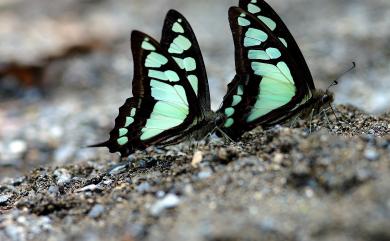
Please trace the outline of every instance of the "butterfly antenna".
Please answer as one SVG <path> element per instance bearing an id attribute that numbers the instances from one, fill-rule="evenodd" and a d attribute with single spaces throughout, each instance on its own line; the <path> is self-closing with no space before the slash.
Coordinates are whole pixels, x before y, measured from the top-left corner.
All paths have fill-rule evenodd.
<path id="1" fill-rule="evenodd" d="M 331 110 L 332 111 L 334 116 L 335 116 L 337 122 L 340 122 L 336 114 L 335 107 L 334 109 L 331 103 L 329 103 L 329 106 Z"/>
<path id="2" fill-rule="evenodd" d="M 333 81 L 332 82 L 326 90 L 326 92 L 328 92 L 330 88 L 338 84 L 339 79 L 343 76 L 351 71 L 356 68 L 356 62 L 352 62 L 352 66 L 341 74 L 340 74 L 338 78 L 337 78 Z"/>

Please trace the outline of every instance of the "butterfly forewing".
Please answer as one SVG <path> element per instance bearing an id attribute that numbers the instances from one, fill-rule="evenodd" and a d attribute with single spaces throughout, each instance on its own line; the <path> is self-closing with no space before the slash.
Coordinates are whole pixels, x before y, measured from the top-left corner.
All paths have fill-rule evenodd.
<path id="1" fill-rule="evenodd" d="M 170 10 L 166 17 L 162 34 L 161 45 L 172 56 L 179 66 L 179 67 L 185 71 L 188 80 L 197 96 L 203 111 L 210 110 L 210 97 L 207 76 L 201 52 L 194 33 L 189 23 L 181 14 L 174 10 Z"/>
<path id="2" fill-rule="evenodd" d="M 149 36 L 137 31 L 133 31 L 131 38 L 131 43 L 134 61 L 133 97 L 127 100 L 125 104 L 121 107 L 119 115 L 115 121 L 115 128 L 111 131 L 109 141 L 99 146 L 107 146 L 111 152 L 115 152 L 119 151 L 123 156 L 132 153 L 134 149 L 142 149 L 148 146 L 173 137 L 184 134 L 183 132 L 190 127 L 201 113 L 196 96 L 190 84 L 187 79 L 184 71 L 180 69 L 169 53 L 165 50 L 153 39 Z"/>
<path id="3" fill-rule="evenodd" d="M 315 88 L 311 74 L 303 55 L 298 46 L 295 40 L 290 32 L 282 20 L 276 12 L 263 0 L 240 0 L 239 7 L 253 15 L 269 28 L 273 33 L 282 43 L 289 51 L 290 55 L 294 56 L 294 59 L 300 69 L 305 80 L 310 89 L 314 90 Z"/>
<path id="4" fill-rule="evenodd" d="M 294 58 L 280 39 L 274 34 L 269 26 L 254 15 L 240 8 L 232 7 L 229 11 L 229 18 L 234 40 L 236 52 L 236 70 L 244 87 L 243 102 L 235 107 L 233 97 L 231 92 L 225 99 L 222 110 L 226 113 L 233 113 L 227 120 L 224 125 L 225 130 L 239 128 L 247 130 L 252 128 L 257 125 L 272 122 L 278 119 L 295 108 L 310 95 L 310 90 L 300 69 Z M 238 110 L 245 113 L 242 116 L 234 115 Z"/>

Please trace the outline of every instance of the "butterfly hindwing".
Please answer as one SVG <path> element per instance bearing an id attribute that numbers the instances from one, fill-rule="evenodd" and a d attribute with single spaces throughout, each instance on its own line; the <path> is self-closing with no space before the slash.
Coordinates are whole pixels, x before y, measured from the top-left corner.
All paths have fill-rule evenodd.
<path id="1" fill-rule="evenodd" d="M 200 48 L 194 33 L 188 21 L 178 12 L 174 10 L 170 10 L 166 17 L 162 33 L 161 46 L 168 51 L 168 52 L 182 69 L 186 72 L 186 76 L 198 98 L 200 105 L 204 111 L 210 111 L 210 97 L 207 76 Z"/>
<path id="2" fill-rule="evenodd" d="M 230 82 L 227 89 L 227 93 L 224 98 L 222 106 L 219 111 L 223 113 L 226 118 L 222 126 L 224 133 L 228 135 L 231 139 L 236 139 L 241 136 L 241 134 L 246 130 L 243 128 L 246 124 L 244 120 L 243 116 L 245 116 L 247 112 L 247 107 L 249 106 L 248 99 L 244 97 L 245 83 L 245 79 L 241 79 L 239 75 L 236 75 L 234 79 Z"/>
<path id="3" fill-rule="evenodd" d="M 132 31 L 131 44 L 134 61 L 133 97 L 127 100 L 125 104 L 120 108 L 118 116 L 115 121 L 115 127 L 110 133 L 110 140 L 97 146 L 107 146 L 111 152 L 120 152 L 122 156 L 131 154 L 135 149 L 142 149 L 165 140 L 185 134 L 185 130 L 191 127 L 194 122 L 201 113 L 196 96 L 188 80 L 184 71 L 180 69 L 174 60 L 167 51 L 162 48 L 159 43 L 147 35 L 137 31 Z"/>
<path id="4" fill-rule="evenodd" d="M 239 134 L 256 126 L 273 122 L 278 120 L 311 97 L 310 89 L 302 72 L 299 65 L 281 40 L 274 34 L 275 26 L 269 26 L 254 15 L 238 7 L 232 7 L 229 11 L 229 19 L 234 39 L 236 60 L 236 71 L 241 83 L 244 87 L 242 104 L 234 108 L 233 93 L 228 92 L 227 96 L 222 107 L 222 111 L 228 114 L 239 109 L 242 115 L 233 116 L 225 122 L 224 127 L 226 132 L 232 132 L 228 129 L 233 129 L 240 128 L 241 130 L 234 138 L 240 135 Z"/>

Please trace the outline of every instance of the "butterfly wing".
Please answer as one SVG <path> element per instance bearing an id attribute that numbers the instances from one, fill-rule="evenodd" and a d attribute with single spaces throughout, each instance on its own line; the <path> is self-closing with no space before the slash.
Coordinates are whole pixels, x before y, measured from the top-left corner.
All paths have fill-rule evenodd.
<path id="1" fill-rule="evenodd" d="M 185 135 L 186 131 L 200 118 L 201 112 L 196 96 L 187 78 L 185 73 L 176 63 L 169 53 L 159 45 L 157 41 L 143 33 L 134 30 L 131 36 L 131 45 L 134 61 L 133 97 L 128 99 L 124 105 L 119 109 L 119 114 L 115 121 L 115 127 L 110 133 L 110 139 L 106 142 L 95 146 L 105 146 L 109 148 L 110 152 L 120 152 L 122 156 L 127 156 L 132 153 L 136 149 L 143 149 L 149 146 L 181 135 Z"/>
<path id="2" fill-rule="evenodd" d="M 225 96 L 223 105 L 220 111 L 223 111 L 228 118 L 223 127 L 225 132 L 233 138 L 239 137 L 244 131 L 249 130 L 259 125 L 264 125 L 273 124 L 284 118 L 286 114 L 290 113 L 311 98 L 311 91 L 309 83 L 311 79 L 306 79 L 307 74 L 304 74 L 300 62 L 295 60 L 295 55 L 289 51 L 285 44 L 289 38 L 285 35 L 276 36 L 272 29 L 276 31 L 278 21 L 275 20 L 276 27 L 269 22 L 262 20 L 251 13 L 237 7 L 232 7 L 229 11 L 229 20 L 233 35 L 235 47 L 236 68 L 237 76 L 233 82 L 240 80 L 239 84 L 232 84 L 233 89 Z M 234 98 L 239 99 L 233 95 L 239 92 L 239 86 L 243 86 L 243 92 L 240 103 L 235 105 Z M 254 5 L 250 5 L 251 11 L 255 13 Z M 280 39 L 286 37 L 286 42 Z"/>
<path id="3" fill-rule="evenodd" d="M 267 26 L 272 32 L 283 44 L 287 48 L 289 53 L 294 56 L 294 60 L 300 68 L 306 82 L 310 89 L 314 91 L 315 87 L 311 73 L 300 49 L 294 38 L 287 27 L 277 13 L 273 10 L 271 6 L 267 4 L 264 0 L 240 0 L 239 7 L 245 10 L 249 13 L 253 15 Z"/>
<path id="4" fill-rule="evenodd" d="M 161 46 L 168 51 L 180 67 L 180 68 L 184 70 L 191 85 L 198 98 L 200 105 L 204 111 L 202 112 L 210 111 L 210 97 L 207 76 L 202 55 L 195 35 L 188 21 L 178 12 L 174 10 L 170 10 L 167 15 L 165 21 L 162 33 Z"/>

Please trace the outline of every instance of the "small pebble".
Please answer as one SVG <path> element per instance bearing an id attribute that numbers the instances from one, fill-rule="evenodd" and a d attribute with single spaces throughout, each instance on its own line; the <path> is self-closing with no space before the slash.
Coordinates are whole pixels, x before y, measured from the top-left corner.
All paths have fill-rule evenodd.
<path id="1" fill-rule="evenodd" d="M 48 189 L 49 194 L 55 194 L 55 195 L 59 193 L 59 187 L 57 186 L 50 186 Z"/>
<path id="2" fill-rule="evenodd" d="M 9 200 L 12 196 L 13 195 L 1 195 L 0 198 L 0 205 L 6 205 Z"/>
<path id="3" fill-rule="evenodd" d="M 9 149 L 11 153 L 16 154 L 22 153 L 26 151 L 27 147 L 27 145 L 24 141 L 20 140 L 14 140 L 16 141 L 12 141 L 9 145 Z"/>
<path id="4" fill-rule="evenodd" d="M 200 179 L 204 179 L 209 178 L 212 174 L 212 172 L 210 171 L 202 171 L 198 173 L 198 178 Z"/>
<path id="5" fill-rule="evenodd" d="M 196 151 L 193 156 L 191 163 L 192 167 L 196 168 L 196 166 L 197 168 L 202 161 L 203 159 L 203 153 L 200 151 Z"/>
<path id="6" fill-rule="evenodd" d="M 274 219 L 269 217 L 265 217 L 260 223 L 260 225 L 261 229 L 266 231 L 273 230 L 274 230 L 277 225 L 277 224 Z"/>
<path id="7" fill-rule="evenodd" d="M 150 209 L 150 213 L 154 216 L 159 216 L 163 210 L 173 208 L 177 206 L 181 201 L 179 197 L 177 195 L 173 194 L 167 194 L 163 199 L 159 200 L 154 204 L 152 205 Z"/>
<path id="8" fill-rule="evenodd" d="M 26 233 L 24 228 L 20 226 L 12 224 L 5 226 L 5 234 L 12 240 L 26 240 Z"/>
<path id="9" fill-rule="evenodd" d="M 283 154 L 279 153 L 276 153 L 273 159 L 273 162 L 279 164 L 281 164 L 283 160 L 284 157 Z"/>
<path id="10" fill-rule="evenodd" d="M 148 192 L 151 188 L 150 184 L 148 182 L 144 182 L 142 183 L 136 187 L 136 190 L 139 192 L 143 193 Z"/>
<path id="11" fill-rule="evenodd" d="M 55 176 L 57 181 L 57 185 L 61 185 L 61 186 L 70 182 L 72 177 L 68 170 L 62 168 L 54 171 L 53 175 Z"/>
<path id="12" fill-rule="evenodd" d="M 120 164 L 116 166 L 113 167 L 109 172 L 110 175 L 117 175 L 126 171 L 129 166 L 127 163 L 125 164 Z"/>
<path id="13" fill-rule="evenodd" d="M 113 183 L 113 180 L 109 179 L 108 180 L 104 180 L 103 183 L 105 185 L 109 185 Z"/>
<path id="14" fill-rule="evenodd" d="M 101 216 L 101 215 L 105 210 L 104 206 L 100 204 L 96 204 L 96 206 L 95 204 L 89 212 L 88 215 L 91 218 L 96 218 L 100 216 Z"/>
<path id="15" fill-rule="evenodd" d="M 90 191 L 101 190 L 101 187 L 97 185 L 93 184 L 89 185 L 88 185 L 82 188 L 76 190 L 75 192 L 83 192 Z"/>
<path id="16" fill-rule="evenodd" d="M 165 194 L 165 192 L 161 190 L 160 190 L 156 192 L 156 197 L 159 198 L 163 198 Z"/>
<path id="17" fill-rule="evenodd" d="M 375 161 L 379 159 L 379 153 L 375 150 L 371 148 L 367 148 L 364 153 L 365 158 L 370 161 Z"/>

